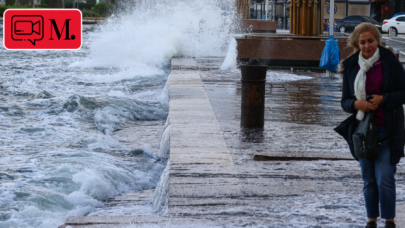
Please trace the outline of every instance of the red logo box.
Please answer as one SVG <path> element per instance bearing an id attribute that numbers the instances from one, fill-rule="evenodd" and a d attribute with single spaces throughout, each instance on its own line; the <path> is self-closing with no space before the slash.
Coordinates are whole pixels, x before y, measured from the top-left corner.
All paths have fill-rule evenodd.
<path id="1" fill-rule="evenodd" d="M 9 9 L 4 12 L 3 23 L 3 38 L 4 46 L 8 49 L 19 49 L 36 50 L 40 49 L 44 50 L 55 49 L 61 50 L 66 49 L 79 49 L 82 44 L 82 15 L 79 9 L 53 9 L 49 10 L 39 9 L 38 10 L 32 9 Z"/>

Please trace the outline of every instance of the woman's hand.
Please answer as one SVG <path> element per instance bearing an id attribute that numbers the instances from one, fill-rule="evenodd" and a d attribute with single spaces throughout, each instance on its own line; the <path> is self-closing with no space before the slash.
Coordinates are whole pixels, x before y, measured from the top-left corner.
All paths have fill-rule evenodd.
<path id="1" fill-rule="evenodd" d="M 377 107 L 379 106 L 383 99 L 383 95 L 372 95 L 373 98 L 368 101 Z"/>
<path id="2" fill-rule="evenodd" d="M 373 104 L 365 100 L 357 100 L 355 101 L 354 102 L 354 109 L 356 110 L 360 110 L 364 112 L 368 112 L 373 111 L 377 109 L 377 108 L 378 107 Z"/>

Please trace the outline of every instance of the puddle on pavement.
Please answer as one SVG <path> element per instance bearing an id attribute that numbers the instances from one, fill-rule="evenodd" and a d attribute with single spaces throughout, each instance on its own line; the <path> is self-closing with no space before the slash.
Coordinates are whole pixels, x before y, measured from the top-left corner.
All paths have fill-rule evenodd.
<path id="1" fill-rule="evenodd" d="M 333 118 L 337 116 L 347 116 L 340 107 L 341 87 L 342 82 L 339 76 L 333 78 L 325 77 L 323 73 L 306 73 L 302 75 L 314 77 L 313 79 L 307 80 L 279 82 L 266 82 L 265 109 L 265 121 L 283 122 L 301 124 L 307 124 L 325 126 L 334 126 L 341 122 L 343 118 Z M 204 83 L 205 88 L 210 97 L 221 98 L 232 97 L 232 103 L 225 106 L 235 106 L 231 107 L 235 113 L 235 118 L 240 118 L 241 81 L 234 79 L 235 75 L 230 74 L 228 78 L 234 82 L 219 82 L 209 81 L 211 77 L 206 77 Z M 228 75 L 220 75 L 221 78 L 226 77 Z"/>
<path id="2" fill-rule="evenodd" d="M 245 129 L 241 128 L 241 133 L 239 138 L 240 142 L 248 142 L 257 143 L 261 143 L 264 141 L 265 135 L 265 131 L 262 129 Z"/>
<path id="3" fill-rule="evenodd" d="M 295 81 L 273 82 L 268 81 L 266 85 L 265 106 L 265 125 L 263 130 L 253 129 L 249 130 L 240 128 L 241 110 L 241 85 L 239 72 L 211 71 L 201 73 L 205 89 L 231 152 L 233 159 L 237 161 L 247 156 L 253 159 L 254 154 L 267 155 L 277 157 L 296 157 L 300 159 L 307 157 L 321 158 L 325 159 L 346 158 L 346 155 L 350 155 L 346 142 L 332 130 L 349 115 L 342 110 L 340 104 L 342 79 L 338 76 L 333 78 L 326 77 L 324 73 L 293 72 L 299 76 L 309 76 L 313 79 Z M 292 74 L 288 72 L 277 72 L 281 77 L 286 74 Z"/>

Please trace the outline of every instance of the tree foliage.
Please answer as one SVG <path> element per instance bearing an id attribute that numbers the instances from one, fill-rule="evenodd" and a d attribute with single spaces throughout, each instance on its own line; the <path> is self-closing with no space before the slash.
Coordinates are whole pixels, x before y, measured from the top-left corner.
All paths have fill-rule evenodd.
<path id="1" fill-rule="evenodd" d="M 16 1 L 17 0 L 7 0 L 5 1 L 7 6 L 15 5 Z"/>
<path id="2" fill-rule="evenodd" d="M 62 8 L 62 0 L 49 0 L 47 6 L 48 4 L 49 8 Z"/>

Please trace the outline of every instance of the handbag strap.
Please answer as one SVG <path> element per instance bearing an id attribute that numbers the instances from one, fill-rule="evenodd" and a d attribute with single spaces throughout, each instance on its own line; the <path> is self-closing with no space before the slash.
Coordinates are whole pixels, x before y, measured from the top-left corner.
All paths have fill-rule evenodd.
<path id="1" fill-rule="evenodd" d="M 385 102 L 387 98 L 388 94 L 384 94 L 386 95 L 383 95 L 383 99 L 379 105 L 376 110 L 372 111 L 371 114 L 373 116 L 369 117 L 372 119 L 369 121 L 373 121 L 375 116 L 377 113 L 382 107 L 382 106 Z M 378 139 L 378 144 L 381 145 L 381 143 L 387 140 L 392 134 L 392 132 L 390 132 L 390 134 L 385 136 L 383 139 L 379 140 Z"/>

